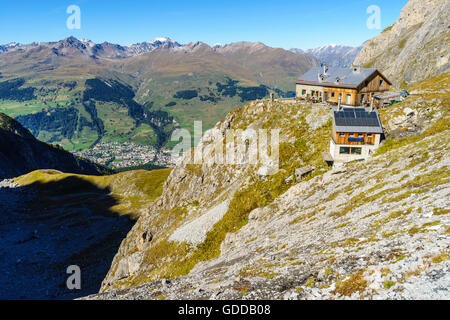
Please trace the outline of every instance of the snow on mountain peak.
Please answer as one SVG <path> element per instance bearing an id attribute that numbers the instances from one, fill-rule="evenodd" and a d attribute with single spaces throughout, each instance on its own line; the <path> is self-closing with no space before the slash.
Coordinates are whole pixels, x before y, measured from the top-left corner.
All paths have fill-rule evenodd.
<path id="1" fill-rule="evenodd" d="M 161 42 L 161 43 L 168 42 L 172 42 L 172 40 L 170 38 L 166 37 L 159 37 L 157 38 L 156 38 L 150 41 L 149 43 L 152 43 L 150 44 Z"/>

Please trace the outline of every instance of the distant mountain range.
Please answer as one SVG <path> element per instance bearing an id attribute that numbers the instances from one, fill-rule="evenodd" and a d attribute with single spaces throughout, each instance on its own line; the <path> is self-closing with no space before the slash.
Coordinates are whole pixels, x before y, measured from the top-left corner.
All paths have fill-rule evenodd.
<path id="1" fill-rule="evenodd" d="M 40 47 L 52 48 L 55 54 L 63 54 L 61 55 L 72 53 L 77 50 L 81 53 L 85 54 L 93 58 L 109 58 L 114 59 L 131 57 L 151 52 L 159 48 L 178 48 L 182 46 L 180 44 L 168 38 L 157 38 L 151 41 L 124 46 L 107 42 L 96 44 L 90 40 L 86 39 L 78 39 L 74 37 L 69 37 L 69 38 L 56 42 L 34 42 L 30 44 L 21 44 L 15 42 L 4 45 L 0 45 L 0 54 L 8 52 L 21 52 Z"/>
<path id="2" fill-rule="evenodd" d="M 295 79 L 312 67 L 318 65 L 318 61 L 313 57 L 267 46 L 261 43 L 241 42 L 212 47 L 202 42 L 195 42 L 182 45 L 168 38 L 158 38 L 149 42 L 125 46 L 109 43 L 96 44 L 91 41 L 70 37 L 57 42 L 33 43 L 25 45 L 15 43 L 2 46 L 0 57 L 0 111 L 17 119 L 37 137 L 44 141 L 58 144 L 69 150 L 83 150 L 99 142 L 129 141 L 163 147 L 170 143 L 171 132 L 178 127 L 191 129 L 195 120 L 203 120 L 203 130 L 210 128 L 230 111 L 252 100 L 268 97 L 271 90 L 279 96 L 293 96 L 295 88 Z"/>
<path id="3" fill-rule="evenodd" d="M 363 46 L 357 47 L 346 46 L 333 44 L 329 44 L 318 48 L 305 50 L 293 48 L 291 51 L 298 54 L 303 54 L 314 57 L 321 63 L 325 63 L 329 66 L 334 67 L 350 67 L 358 54 L 362 50 Z"/>
<path id="4" fill-rule="evenodd" d="M 192 48 L 192 43 L 183 45 L 167 37 L 161 37 L 150 41 L 124 46 L 107 42 L 96 44 L 90 40 L 86 39 L 77 39 L 73 36 L 58 42 L 50 42 L 46 43 L 36 42 L 26 45 L 14 42 L 4 45 L 0 45 L 0 54 L 10 52 L 27 50 L 38 47 L 45 47 L 52 48 L 54 52 L 63 55 L 69 53 L 67 48 L 72 48 L 93 58 L 101 58 L 120 59 L 139 56 L 160 49 L 172 49 L 173 51 L 184 50 L 190 51 Z M 329 44 L 324 46 L 312 49 L 303 49 L 293 48 L 289 51 L 299 54 L 313 57 L 320 61 L 336 67 L 347 67 L 351 65 L 358 54 L 362 50 L 363 46 L 355 47 L 333 44 Z M 225 45 L 215 44 L 211 48 L 220 53 L 233 51 L 254 46 L 266 46 L 262 43 L 242 42 Z"/>

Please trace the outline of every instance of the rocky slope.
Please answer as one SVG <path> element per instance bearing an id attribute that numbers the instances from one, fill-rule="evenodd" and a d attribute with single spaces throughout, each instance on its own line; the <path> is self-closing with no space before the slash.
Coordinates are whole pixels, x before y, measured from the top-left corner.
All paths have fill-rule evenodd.
<path id="1" fill-rule="evenodd" d="M 387 28 L 379 35 L 366 43 L 364 47 L 355 60 L 355 64 L 361 65 L 365 67 L 376 68 L 383 72 L 397 86 L 405 87 L 409 84 L 413 84 L 448 71 L 450 67 L 449 59 L 450 55 L 448 48 L 450 41 L 450 22 L 449 18 L 450 4 L 448 0 L 410 0 L 402 11 L 397 22 Z"/>
<path id="2" fill-rule="evenodd" d="M 30 132 L 17 122 L 4 114 L 0 113 L 0 179 L 16 177 L 34 170 L 41 169 L 53 169 L 76 173 L 94 174 L 101 174 L 110 172 L 106 168 L 76 157 L 70 153 L 61 149 L 37 140 Z"/>
<path id="3" fill-rule="evenodd" d="M 404 102 L 380 111 L 387 139 L 374 157 L 367 161 L 331 168 L 323 161 L 321 153 L 328 149 L 331 125 L 329 108 L 292 101 L 257 101 L 233 112 L 215 126 L 219 136 L 224 137 L 233 129 L 280 129 L 280 171 L 270 176 L 263 164 L 226 166 L 214 164 L 213 158 L 225 143 L 213 139 L 214 132 L 208 132 L 195 152 L 203 153 L 206 161 L 201 165 L 189 165 L 187 157 L 174 169 L 166 182 L 162 196 L 138 221 L 122 244 L 103 283 L 101 293 L 88 299 L 386 299 L 449 299 L 449 273 L 449 194 L 450 190 L 449 149 L 449 74 L 412 88 L 413 95 Z M 247 156 L 245 149 L 235 150 L 239 159 Z"/>

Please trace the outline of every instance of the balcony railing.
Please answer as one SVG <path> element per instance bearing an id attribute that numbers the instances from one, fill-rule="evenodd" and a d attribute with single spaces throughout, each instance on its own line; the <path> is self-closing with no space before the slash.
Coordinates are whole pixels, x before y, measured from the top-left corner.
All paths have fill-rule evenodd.
<path id="1" fill-rule="evenodd" d="M 369 138 L 357 137 L 359 138 L 353 137 L 337 137 L 336 139 L 333 137 L 332 137 L 335 144 L 346 145 L 374 145 L 374 138 Z"/>

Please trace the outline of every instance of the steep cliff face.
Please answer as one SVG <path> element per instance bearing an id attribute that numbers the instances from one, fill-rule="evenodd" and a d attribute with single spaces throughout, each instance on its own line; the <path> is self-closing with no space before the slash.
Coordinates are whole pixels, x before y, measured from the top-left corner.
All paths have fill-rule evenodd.
<path id="1" fill-rule="evenodd" d="M 450 55 L 449 49 L 450 37 L 450 22 L 448 13 L 450 9 L 450 2 L 446 0 L 410 0 L 402 11 L 397 22 L 387 28 L 379 35 L 366 43 L 354 63 L 362 66 L 376 68 L 381 71 L 399 87 L 405 87 L 409 84 L 413 84 L 448 71 L 450 67 L 449 59 Z"/>
<path id="2" fill-rule="evenodd" d="M 17 122 L 4 114 L 0 113 L 0 179 L 13 178 L 38 169 L 53 169 L 68 172 L 90 174 L 96 175 L 109 172 L 106 168 L 76 157 L 70 153 L 37 140 L 33 136 L 30 132 Z"/>
<path id="3" fill-rule="evenodd" d="M 230 114 L 215 127 L 223 137 L 232 129 L 280 129 L 280 171 L 268 177 L 264 165 L 218 165 L 213 163 L 214 148 L 225 142 L 214 142 L 211 131 L 206 134 L 197 150 L 203 146 L 206 161 L 201 165 L 188 164 L 187 157 L 174 169 L 165 185 L 162 196 L 139 220 L 122 244 L 103 283 L 101 294 L 89 298 L 96 299 L 145 299 L 170 298 L 254 299 L 395 298 L 449 298 L 448 253 L 450 172 L 449 167 L 449 74 L 417 86 L 413 95 L 404 102 L 380 111 L 388 139 L 371 160 L 332 169 L 324 163 L 321 152 L 327 151 L 331 128 L 330 113 L 327 107 L 288 101 L 256 101 Z M 313 165 L 314 171 L 303 178 L 298 169 Z M 247 152 L 239 150 L 236 155 L 244 158 Z"/>

